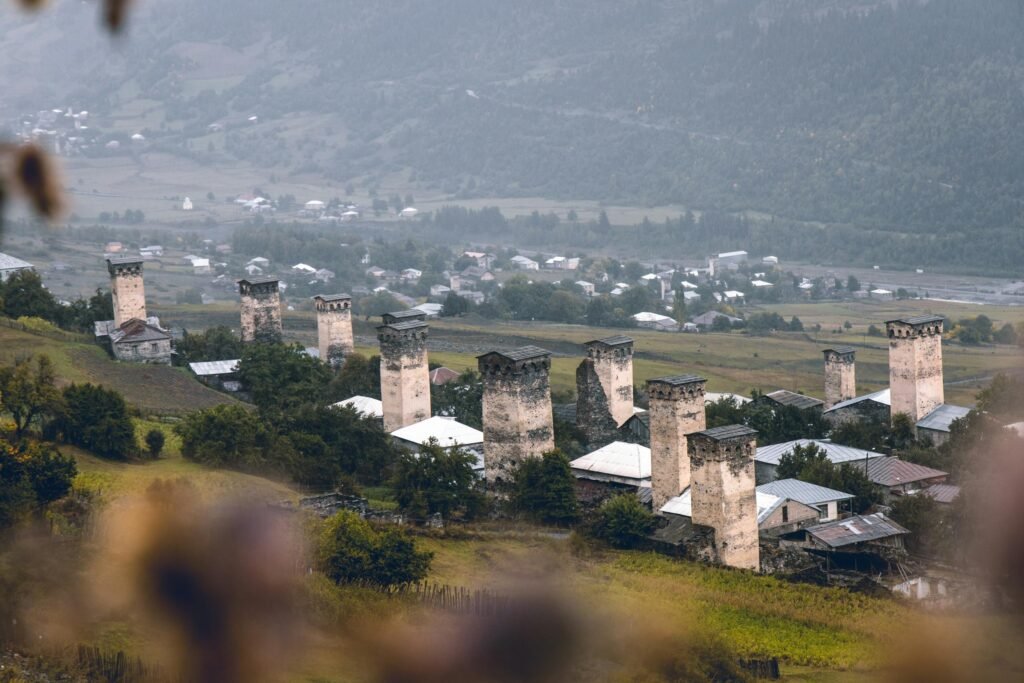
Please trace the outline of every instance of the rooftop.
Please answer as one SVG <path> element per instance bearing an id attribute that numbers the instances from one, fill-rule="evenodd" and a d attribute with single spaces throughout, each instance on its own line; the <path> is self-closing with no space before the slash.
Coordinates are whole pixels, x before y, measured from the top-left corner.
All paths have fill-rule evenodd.
<path id="1" fill-rule="evenodd" d="M 909 533 L 906 529 L 885 517 L 881 512 L 872 515 L 860 516 L 855 516 L 845 519 L 828 522 L 805 529 L 807 533 L 819 541 L 833 548 L 882 539 Z"/>
<path id="2" fill-rule="evenodd" d="M 854 464 L 866 468 L 867 477 L 875 484 L 888 487 L 917 482 L 947 476 L 946 472 L 902 460 L 897 457 L 889 457 L 870 459 L 863 463 L 855 460 Z"/>
<path id="3" fill-rule="evenodd" d="M 188 367 L 198 376 L 214 376 L 234 373 L 237 369 L 238 359 L 232 360 L 224 360 L 190 363 Z"/>
<path id="4" fill-rule="evenodd" d="M 167 340 L 171 339 L 170 335 L 158 327 L 140 319 L 133 319 L 124 323 L 118 328 L 110 332 L 110 338 L 113 343 L 135 343 Z"/>
<path id="5" fill-rule="evenodd" d="M 948 484 L 936 484 L 924 489 L 923 493 L 931 497 L 937 502 L 943 504 L 951 504 L 959 497 L 961 490 L 960 486 Z"/>
<path id="6" fill-rule="evenodd" d="M 402 331 L 429 327 L 428 323 L 422 320 L 418 320 L 417 319 L 391 323 L 378 326 L 378 330 L 386 328 L 398 331 Z M 418 312 L 422 315 L 422 312 Z"/>
<path id="7" fill-rule="evenodd" d="M 432 439 L 436 440 L 440 446 L 446 448 L 479 444 L 483 443 L 484 437 L 481 431 L 463 424 L 451 418 L 435 416 L 398 429 L 391 432 L 391 436 L 414 444 L 425 445 Z"/>
<path id="8" fill-rule="evenodd" d="M 588 346 L 595 344 L 601 344 L 605 346 L 620 346 L 632 344 L 635 342 L 631 337 L 623 335 L 615 335 L 586 342 L 585 345 Z"/>
<path id="9" fill-rule="evenodd" d="M 513 361 L 520 361 L 551 356 L 550 352 L 542 348 L 533 345 L 529 345 L 506 351 L 492 351 L 477 357 L 480 358 L 493 354 L 499 355 Z"/>
<path id="10" fill-rule="evenodd" d="M 255 278 L 244 278 L 237 281 L 239 283 L 245 283 L 250 285 L 254 285 L 275 283 L 275 284 L 279 282 L 279 278 L 275 277 L 259 277 Z"/>
<path id="11" fill-rule="evenodd" d="M 845 355 L 850 354 L 854 354 L 856 350 L 853 346 L 836 346 L 823 349 L 823 353 L 830 352 Z"/>
<path id="12" fill-rule="evenodd" d="M 616 441 L 572 461 L 570 465 L 578 477 L 583 473 L 602 475 L 602 479 L 611 479 L 625 483 L 637 483 L 641 480 L 651 479 L 651 451 L 647 447 L 637 444 Z"/>
<path id="13" fill-rule="evenodd" d="M 4 253 L 0 253 L 0 270 L 6 270 L 32 268 L 34 266 L 27 262 Z"/>
<path id="14" fill-rule="evenodd" d="M 887 406 L 891 405 L 891 396 L 890 389 L 887 388 L 882 390 L 843 401 L 836 404 L 824 412 L 828 413 L 834 411 L 854 405 L 864 401 L 873 401 Z"/>
<path id="15" fill-rule="evenodd" d="M 916 316 L 910 316 L 886 321 L 886 324 L 893 323 L 902 323 L 910 325 L 919 325 L 936 322 L 942 322 L 944 318 L 938 315 L 920 315 Z"/>
<path id="16" fill-rule="evenodd" d="M 382 315 L 382 318 L 386 324 L 393 321 L 413 320 L 422 319 L 425 315 L 423 311 L 411 309 L 401 311 L 389 312 Z"/>
<path id="17" fill-rule="evenodd" d="M 791 478 L 771 482 L 757 487 L 757 491 L 793 500 L 808 505 L 813 506 L 835 501 L 848 500 L 855 497 L 851 494 Z"/>
<path id="18" fill-rule="evenodd" d="M 143 258 L 139 255 L 119 255 L 117 256 L 110 256 L 106 258 L 107 262 L 112 265 L 128 264 L 143 263 Z"/>
<path id="19" fill-rule="evenodd" d="M 743 425 L 728 425 L 700 431 L 696 433 L 706 438 L 718 441 L 737 438 L 755 438 L 757 434 L 756 430 Z"/>
<path id="20" fill-rule="evenodd" d="M 964 417 L 970 412 L 970 408 L 948 404 L 943 404 L 936 408 L 916 423 L 917 428 L 928 429 L 936 431 L 949 432 L 954 421 Z"/>
<path id="21" fill-rule="evenodd" d="M 680 495 L 670 499 L 660 508 L 660 512 L 667 514 L 692 517 L 692 499 L 691 488 L 687 487 Z M 758 523 L 762 522 L 778 504 L 785 499 L 778 496 L 762 492 L 758 489 L 755 493 L 758 517 Z"/>
<path id="22" fill-rule="evenodd" d="M 778 390 L 764 395 L 769 399 L 781 405 L 795 407 L 801 410 L 819 407 L 824 405 L 824 401 L 808 396 L 787 390 Z"/>
<path id="23" fill-rule="evenodd" d="M 815 445 L 825 451 L 826 458 L 834 464 L 855 461 L 861 461 L 872 458 L 884 458 L 884 454 L 834 443 L 826 440 L 806 439 L 801 439 L 782 443 L 758 447 L 755 457 L 756 462 L 774 465 L 778 465 L 783 455 L 791 452 L 798 446 Z"/>
<path id="24" fill-rule="evenodd" d="M 365 396 L 357 395 L 331 405 L 331 407 L 350 407 L 365 417 L 378 418 L 383 418 L 383 405 L 381 400 Z"/>
<path id="25" fill-rule="evenodd" d="M 338 301 L 351 300 L 351 295 L 346 293 L 338 293 L 340 294 L 324 295 L 319 294 L 313 297 L 314 299 L 318 299 L 329 302 Z"/>
<path id="26" fill-rule="evenodd" d="M 673 386 L 681 386 L 701 382 L 706 382 L 706 379 L 695 375 L 679 375 L 675 376 L 671 376 L 656 378 L 649 380 L 649 383 L 665 384 Z"/>

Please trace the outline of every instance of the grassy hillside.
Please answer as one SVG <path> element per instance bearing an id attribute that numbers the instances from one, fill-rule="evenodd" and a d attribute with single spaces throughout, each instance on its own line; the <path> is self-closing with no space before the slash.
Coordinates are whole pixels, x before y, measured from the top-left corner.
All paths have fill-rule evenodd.
<path id="1" fill-rule="evenodd" d="M 187 370 L 165 366 L 131 364 L 116 362 L 101 348 L 84 337 L 73 337 L 74 341 L 23 331 L 0 323 L 0 363 L 8 364 L 18 359 L 37 354 L 46 354 L 54 361 L 57 376 L 65 383 L 80 383 L 89 382 L 109 387 L 122 393 L 127 401 L 145 414 L 178 414 L 235 400 L 198 383 Z"/>

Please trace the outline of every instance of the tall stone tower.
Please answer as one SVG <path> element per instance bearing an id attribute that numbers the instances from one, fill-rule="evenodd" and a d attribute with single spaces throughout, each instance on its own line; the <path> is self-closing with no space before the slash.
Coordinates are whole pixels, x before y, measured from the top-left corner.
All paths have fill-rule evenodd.
<path id="1" fill-rule="evenodd" d="M 756 431 L 743 425 L 731 425 L 698 432 L 689 436 L 689 448 L 691 471 L 691 499 L 693 523 L 711 527 L 715 530 L 715 546 L 719 561 L 728 566 L 753 570 L 759 569 L 759 550 L 755 476 Z"/>
<path id="2" fill-rule="evenodd" d="M 824 350 L 825 403 L 823 408 L 826 410 L 841 402 L 856 397 L 855 370 L 855 348 L 843 346 Z"/>
<path id="3" fill-rule="evenodd" d="M 414 319 L 388 323 L 395 318 L 384 315 L 385 323 L 377 328 L 381 356 L 380 371 L 384 428 L 387 433 L 431 417 L 431 404 L 427 344 L 428 325 L 424 320 Z"/>
<path id="4" fill-rule="evenodd" d="M 592 341 L 585 343 L 587 360 L 592 361 L 603 390 L 612 416 L 617 426 L 624 424 L 633 414 L 634 401 L 633 396 L 633 339 L 627 336 L 617 335 Z"/>
<path id="5" fill-rule="evenodd" d="M 943 318 L 935 315 L 923 315 L 887 321 L 886 325 L 889 342 L 889 364 L 891 403 L 891 415 L 906 413 L 915 423 L 944 403 L 943 371 L 941 342 L 943 329 Z"/>
<path id="6" fill-rule="evenodd" d="M 509 470 L 528 457 L 537 456 L 554 448 L 553 420 L 549 378 L 551 362 L 550 352 L 534 346 L 526 346 L 507 352 L 492 352 L 478 356 L 478 367 L 483 379 L 483 424 L 486 478 L 491 483 L 508 478 Z"/>
<path id="7" fill-rule="evenodd" d="M 318 342 L 320 359 L 332 367 L 339 367 L 354 350 L 354 341 L 351 314 L 351 296 L 347 294 L 337 294 L 333 295 L 318 295 L 314 297 L 314 304 L 317 314 Z"/>
<path id="8" fill-rule="evenodd" d="M 114 315 L 114 324 L 117 328 L 132 319 L 147 320 L 143 275 L 143 260 L 137 257 L 121 256 L 107 259 L 108 270 L 111 278 L 111 287 Z"/>
<path id="9" fill-rule="evenodd" d="M 706 379 L 691 375 L 682 375 L 648 380 L 649 415 L 653 508 L 656 514 L 668 500 L 680 494 L 691 483 L 691 468 L 686 436 L 706 428 L 705 397 Z"/>
<path id="10" fill-rule="evenodd" d="M 279 342 L 282 337 L 282 327 L 279 282 L 276 277 L 243 279 L 238 281 L 241 304 L 241 341 L 246 342 Z"/>

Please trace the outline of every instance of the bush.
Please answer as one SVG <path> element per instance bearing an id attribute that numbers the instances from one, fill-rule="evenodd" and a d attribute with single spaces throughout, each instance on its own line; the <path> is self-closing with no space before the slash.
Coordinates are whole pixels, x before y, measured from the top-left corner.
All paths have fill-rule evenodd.
<path id="1" fill-rule="evenodd" d="M 18 448 L 0 439 L 0 529 L 10 526 L 31 513 L 65 496 L 71 489 L 71 485 L 77 473 L 77 468 L 74 460 L 44 446 L 23 444 Z"/>
<path id="2" fill-rule="evenodd" d="M 639 546 L 653 530 L 655 525 L 655 518 L 641 503 L 635 494 L 625 493 L 606 500 L 599 508 L 589 527 L 589 534 L 617 548 L 631 548 Z"/>
<path id="3" fill-rule="evenodd" d="M 561 451 L 554 450 L 544 454 L 541 458 L 527 458 L 513 472 L 511 501 L 514 509 L 535 520 L 550 524 L 567 525 L 577 520 L 579 516 L 579 508 L 575 492 L 575 479 L 571 470 L 569 460 Z"/>
<path id="4" fill-rule="evenodd" d="M 319 568 L 334 582 L 340 584 L 356 583 L 382 588 L 391 588 L 418 582 L 426 577 L 433 557 L 433 553 L 417 550 L 412 539 L 397 528 L 378 529 L 352 511 L 342 511 L 327 520 L 320 534 L 317 558 Z"/>
<path id="5" fill-rule="evenodd" d="M 398 459 L 392 483 L 395 493 L 395 499 L 402 510 L 414 518 L 421 519 L 438 512 L 446 519 L 457 514 L 471 519 L 483 511 L 485 499 L 479 488 L 479 481 L 473 470 L 475 455 L 459 449 L 445 449 L 432 440 L 428 445 L 422 446 L 418 454 L 405 453 Z"/>
<path id="6" fill-rule="evenodd" d="M 162 430 L 156 429 L 155 428 L 146 433 L 145 442 L 150 456 L 154 459 L 158 458 L 162 450 L 165 443 L 165 436 Z"/>
<path id="7" fill-rule="evenodd" d="M 254 412 L 239 405 L 220 405 L 208 409 L 191 413 L 175 426 L 175 431 L 182 439 L 182 455 L 187 459 L 196 461 L 207 465 L 251 469 L 263 463 L 270 436 L 263 422 Z"/>
<path id="8" fill-rule="evenodd" d="M 116 391 L 87 383 L 83 385 L 73 384 L 63 390 L 64 406 L 60 413 L 48 427 L 46 431 L 49 436 L 59 436 L 69 443 L 77 445 L 103 457 L 125 459 L 136 455 L 138 451 L 134 426 L 128 412 L 128 407 L 122 396 Z"/>

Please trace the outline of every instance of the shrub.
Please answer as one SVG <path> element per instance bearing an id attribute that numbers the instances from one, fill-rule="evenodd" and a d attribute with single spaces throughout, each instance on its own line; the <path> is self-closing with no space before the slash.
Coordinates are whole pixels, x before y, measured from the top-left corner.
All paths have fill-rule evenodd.
<path id="1" fill-rule="evenodd" d="M 392 484 L 399 507 L 414 518 L 425 519 L 429 514 L 440 513 L 446 520 L 456 513 L 470 519 L 483 511 L 484 501 L 477 477 L 473 470 L 475 456 L 460 449 L 444 449 L 432 440 L 428 445 L 422 446 L 418 454 L 404 454 L 398 459 Z"/>
<path id="2" fill-rule="evenodd" d="M 138 450 L 133 422 L 129 416 L 128 407 L 122 396 L 116 391 L 87 383 L 83 385 L 73 384 L 63 390 L 64 408 L 46 430 L 49 435 L 58 435 L 68 442 L 82 447 L 104 457 L 122 459 L 136 455 Z"/>
<path id="3" fill-rule="evenodd" d="M 320 534 L 317 558 L 319 568 L 334 582 L 340 584 L 356 583 L 382 588 L 391 588 L 418 582 L 426 577 L 433 557 L 433 553 L 417 550 L 414 541 L 398 528 L 378 529 L 352 511 L 342 511 L 327 520 Z"/>
<path id="4" fill-rule="evenodd" d="M 165 443 L 165 436 L 162 430 L 153 428 L 145 436 L 145 442 L 150 455 L 154 459 L 158 458 L 162 450 Z"/>
<path id="5" fill-rule="evenodd" d="M 635 494 L 625 493 L 606 500 L 597 511 L 588 529 L 591 535 L 615 547 L 622 548 L 631 548 L 640 545 L 655 527 L 655 518 L 641 503 Z"/>
<path id="6" fill-rule="evenodd" d="M 255 413 L 239 405 L 219 405 L 208 409 L 191 413 L 175 426 L 175 431 L 182 439 L 182 454 L 185 458 L 208 465 L 241 468 L 251 468 L 262 463 L 270 437 L 264 424 Z"/>
<path id="7" fill-rule="evenodd" d="M 561 451 L 554 450 L 544 454 L 541 458 L 527 458 L 516 469 L 513 475 L 511 503 L 516 510 L 536 520 L 547 523 L 563 525 L 576 521 L 579 516 L 579 508 L 575 492 L 575 479 L 571 470 L 569 460 Z"/>

